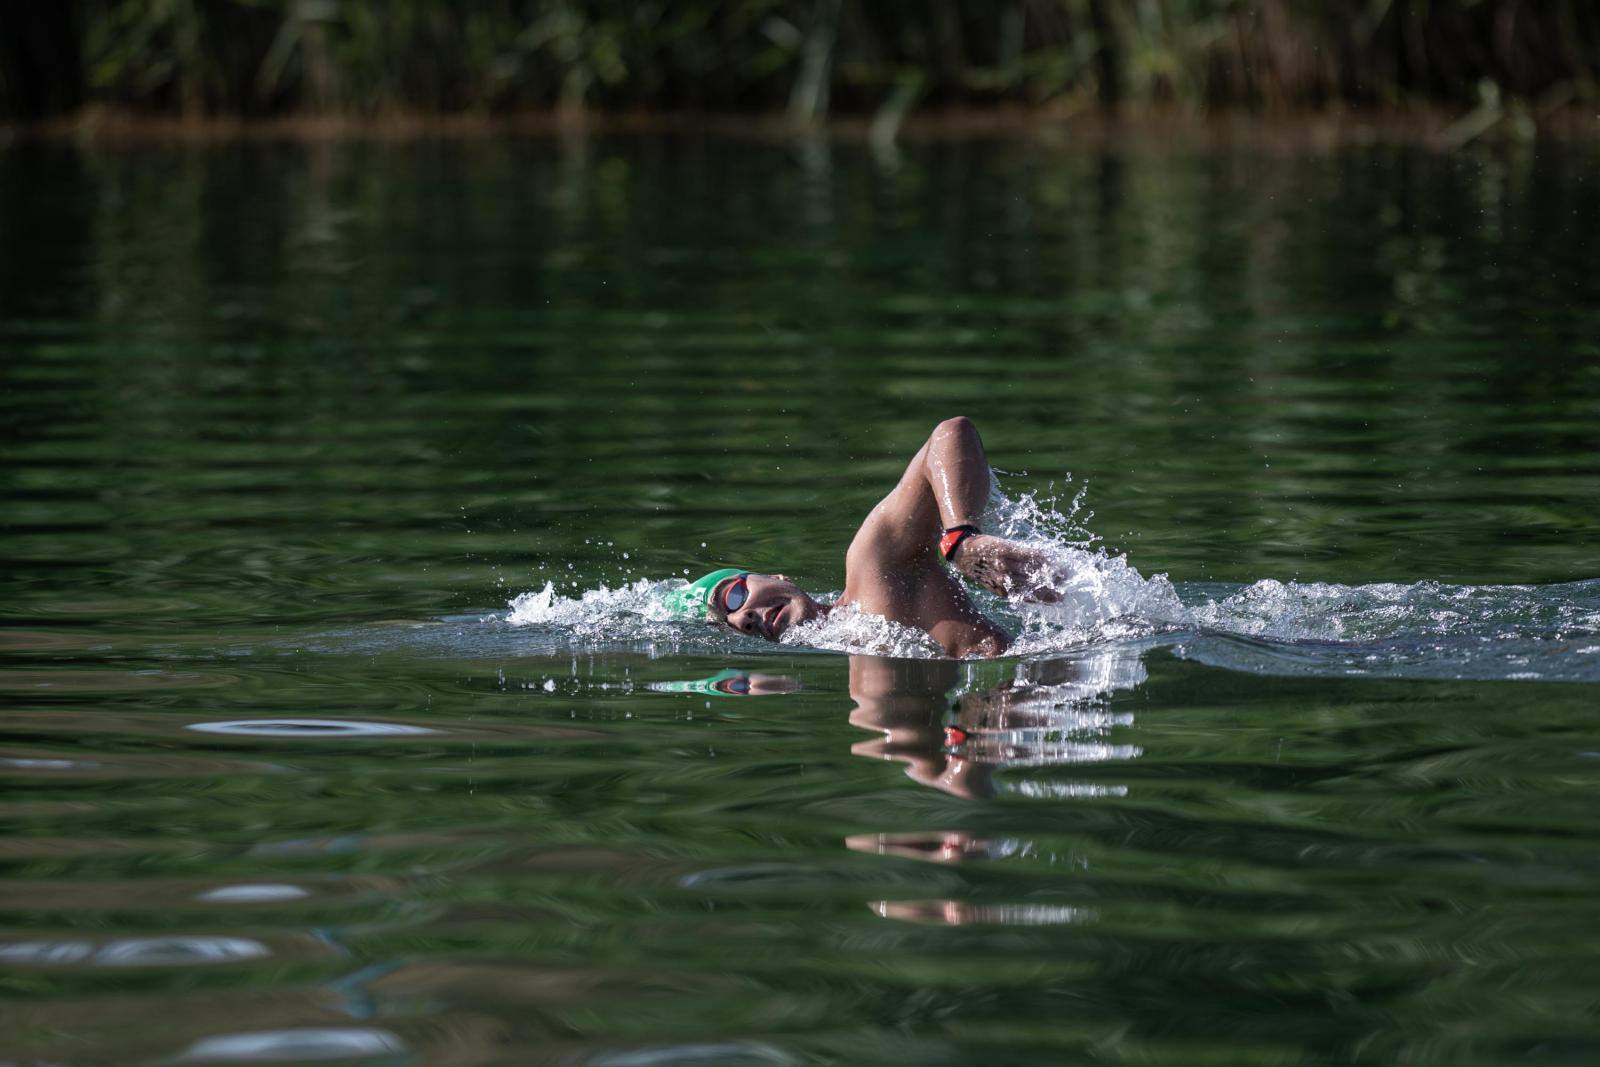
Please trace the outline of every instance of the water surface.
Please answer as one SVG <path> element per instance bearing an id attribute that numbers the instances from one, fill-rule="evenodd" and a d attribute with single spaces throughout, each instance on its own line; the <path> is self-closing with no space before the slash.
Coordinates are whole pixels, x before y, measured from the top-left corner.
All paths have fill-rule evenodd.
<path id="1" fill-rule="evenodd" d="M 77 147 L 20 143 L 0 152 L 1 698 L 0 1056 L 33 1063 L 1486 1063 L 1594 1060 L 1600 665 L 1600 283 L 1583 236 L 1600 228 L 1594 145 L 1546 144 L 1446 155 L 1405 147 L 965 139 L 909 143 L 889 157 L 850 142 L 681 136 Z M 1017 657 L 956 664 L 858 632 L 772 647 L 639 613 L 643 593 L 725 561 L 786 572 L 822 593 L 842 586 L 842 546 L 936 421 L 975 418 L 1012 507 L 1081 565 L 1079 594 L 1057 614 L 991 604 L 1021 636 Z"/>

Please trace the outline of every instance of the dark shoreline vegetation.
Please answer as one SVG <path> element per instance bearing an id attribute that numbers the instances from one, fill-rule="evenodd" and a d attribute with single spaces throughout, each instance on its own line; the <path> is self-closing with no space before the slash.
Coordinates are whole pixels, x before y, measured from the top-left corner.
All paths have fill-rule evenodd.
<path id="1" fill-rule="evenodd" d="M 843 118 L 890 140 L 908 119 L 979 114 L 998 118 L 1233 113 L 1279 118 L 1311 112 L 1396 117 L 1402 126 L 1419 114 L 1454 116 L 1442 140 L 1457 144 L 1491 132 L 1515 137 L 1591 124 L 1600 93 L 1600 6 L 1586 0 L 1151 0 L 961 0 L 868 4 L 831 0 L 714 0 L 624 3 L 609 0 L 183 0 L 84 0 L 0 6 L 0 121 L 24 128 L 235 125 L 241 122 L 347 129 L 379 121 L 392 127 L 554 122 L 584 116 L 610 123 L 629 116 L 777 118 L 791 124 Z"/>

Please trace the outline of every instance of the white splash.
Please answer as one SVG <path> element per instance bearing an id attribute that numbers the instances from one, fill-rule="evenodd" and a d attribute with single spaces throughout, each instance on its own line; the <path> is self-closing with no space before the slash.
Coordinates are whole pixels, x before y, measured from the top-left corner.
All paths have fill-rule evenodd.
<path id="1" fill-rule="evenodd" d="M 943 651 L 928 634 L 918 629 L 893 622 L 882 616 L 863 611 L 854 605 L 843 605 L 816 619 L 797 624 L 784 633 L 780 643 L 849 653 L 907 658 L 938 658 Z"/>
<path id="2" fill-rule="evenodd" d="M 1034 661 L 1099 645 L 1153 637 L 1176 646 L 1178 654 L 1250 671 L 1492 677 L 1528 676 L 1535 660 L 1546 677 L 1597 681 L 1595 653 L 1600 647 L 1600 579 L 1555 586 L 1375 583 L 1361 586 L 1266 579 L 1241 587 L 1194 585 L 1181 592 L 1163 573 L 1146 577 L 1122 554 L 1112 553 L 1089 528 L 1084 486 L 1067 501 L 1046 494 L 992 495 L 982 528 L 1030 547 L 1042 561 L 1034 584 L 1053 593 L 1050 604 L 974 591 L 978 605 L 1017 635 L 1007 655 Z M 654 654 L 750 649 L 750 641 L 695 621 L 676 618 L 663 605 L 667 594 L 686 585 L 680 578 L 560 593 L 552 583 L 511 600 L 508 613 L 493 620 L 531 630 L 532 642 L 566 648 L 620 645 Z M 937 658 L 942 653 L 924 632 L 843 605 L 824 618 L 795 626 L 783 637 L 785 647 L 913 658 Z"/>
<path id="3" fill-rule="evenodd" d="M 1123 555 L 1108 552 L 1085 524 L 1093 516 L 1084 506 L 1086 487 L 1079 487 L 1064 513 L 1057 510 L 1060 498 L 1026 493 L 1012 499 L 994 490 L 984 528 L 1037 551 L 1045 561 L 1033 578 L 1057 597 L 1051 604 L 1013 599 L 1006 604 L 1023 626 L 1011 654 L 1029 655 L 1093 642 L 1138 636 L 1186 625 L 1189 616 L 1165 573 L 1146 578 Z"/>
<path id="4" fill-rule="evenodd" d="M 575 598 L 557 593 L 554 583 L 547 581 L 542 590 L 520 594 L 509 602 L 510 612 L 504 620 L 513 625 L 551 624 L 576 628 L 584 628 L 609 618 L 630 615 L 648 620 L 665 621 L 671 617 L 662 606 L 663 593 L 672 588 L 681 588 L 688 584 L 680 580 L 653 581 L 642 579 L 613 589 L 602 584 L 598 588 L 584 591 Z"/>

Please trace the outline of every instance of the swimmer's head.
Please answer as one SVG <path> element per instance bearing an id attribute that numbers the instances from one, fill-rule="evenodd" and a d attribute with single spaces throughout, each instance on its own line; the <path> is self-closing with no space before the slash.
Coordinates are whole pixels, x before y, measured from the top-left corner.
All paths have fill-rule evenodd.
<path id="1" fill-rule="evenodd" d="M 722 577 L 714 583 L 707 601 L 707 618 L 712 622 L 738 632 L 776 642 L 795 624 L 813 619 L 827 610 L 786 576 L 747 572 L 737 572 Z"/>
<path id="2" fill-rule="evenodd" d="M 686 587 L 666 593 L 661 602 L 667 611 L 676 616 L 687 619 L 701 620 L 706 619 L 711 595 L 716 586 L 724 580 L 745 573 L 743 568 L 729 567 L 712 571 L 689 583 Z"/>
<path id="3" fill-rule="evenodd" d="M 737 568 L 723 568 L 712 572 L 667 595 L 666 606 L 674 615 L 691 619 L 702 619 L 738 632 L 776 642 L 793 624 L 815 618 L 827 610 L 785 576 L 764 574 Z"/>

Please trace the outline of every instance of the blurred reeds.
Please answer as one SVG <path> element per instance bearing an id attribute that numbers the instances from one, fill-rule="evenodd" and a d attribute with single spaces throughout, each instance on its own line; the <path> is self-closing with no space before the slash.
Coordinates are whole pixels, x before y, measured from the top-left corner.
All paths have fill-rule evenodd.
<path id="1" fill-rule="evenodd" d="M 164 116 L 242 116 L 501 114 L 531 110 L 781 113 L 806 121 L 843 113 L 870 117 L 890 133 L 911 110 L 985 107 L 1236 109 L 1283 114 L 1345 105 L 1374 108 L 1441 105 L 1515 117 L 1600 100 L 1600 3 L 1591 0 L 648 0 L 16 0 L 0 6 L 0 118 L 39 120 L 97 106 Z"/>

